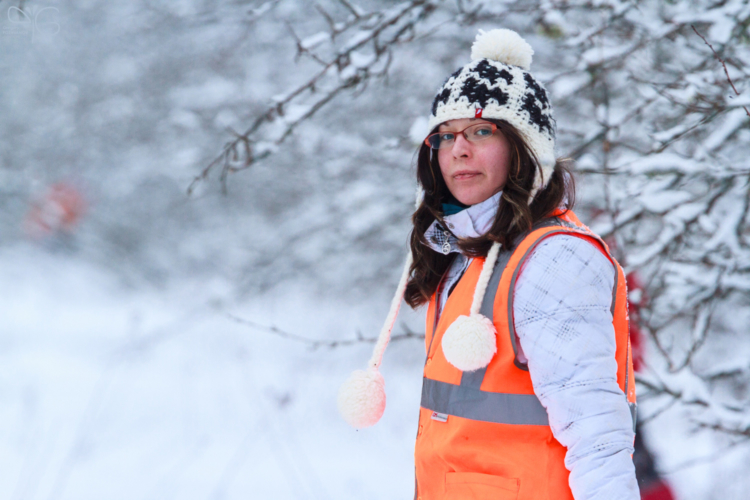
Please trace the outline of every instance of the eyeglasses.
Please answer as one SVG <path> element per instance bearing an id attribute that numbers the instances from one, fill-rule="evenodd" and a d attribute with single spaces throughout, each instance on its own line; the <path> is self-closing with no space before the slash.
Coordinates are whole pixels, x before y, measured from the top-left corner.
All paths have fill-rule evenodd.
<path id="1" fill-rule="evenodd" d="M 472 125 L 458 132 L 439 132 L 429 135 L 423 142 L 432 149 L 443 149 L 452 147 L 458 134 L 463 134 L 466 140 L 470 142 L 479 142 L 492 137 L 497 130 L 497 125 L 487 122 Z"/>

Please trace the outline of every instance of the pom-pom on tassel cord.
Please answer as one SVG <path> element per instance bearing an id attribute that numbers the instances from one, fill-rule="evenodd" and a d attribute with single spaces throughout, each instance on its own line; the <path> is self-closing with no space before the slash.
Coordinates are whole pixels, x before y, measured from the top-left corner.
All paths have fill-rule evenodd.
<path id="1" fill-rule="evenodd" d="M 356 370 L 340 388 L 337 400 L 339 412 L 346 421 L 355 428 L 363 428 L 371 426 L 378 422 L 384 412 L 386 403 L 385 382 L 379 370 L 385 350 L 390 340 L 391 332 L 396 320 L 400 306 L 404 296 L 413 257 L 409 251 L 396 293 L 393 298 L 389 313 L 384 323 L 373 351 L 367 370 Z"/>
<path id="2" fill-rule="evenodd" d="M 376 367 L 365 370 L 355 370 L 350 377 L 340 388 L 337 400 L 339 412 L 347 423 L 356 428 L 362 428 L 371 426 L 378 422 L 384 412 L 386 400 L 384 379 Z"/>
<path id="3" fill-rule="evenodd" d="M 487 366 L 496 352 L 496 337 L 497 333 L 492 321 L 479 313 L 484 296 L 498 257 L 500 244 L 494 242 L 486 258 L 475 289 L 469 316 L 463 315 L 458 317 L 448 328 L 443 336 L 441 343 L 444 355 L 447 361 L 460 370 L 465 371 L 473 371 Z"/>

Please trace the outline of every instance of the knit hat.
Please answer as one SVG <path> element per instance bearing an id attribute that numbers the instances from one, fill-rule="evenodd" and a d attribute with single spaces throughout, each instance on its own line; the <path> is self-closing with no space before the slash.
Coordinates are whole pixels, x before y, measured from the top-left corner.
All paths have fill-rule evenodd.
<path id="1" fill-rule="evenodd" d="M 550 103 L 544 88 L 529 71 L 534 51 L 530 45 L 516 32 L 506 29 L 495 29 L 487 32 L 480 30 L 472 46 L 471 57 L 472 61 L 452 74 L 440 88 L 433 102 L 431 115 L 428 124 L 430 131 L 445 121 L 466 118 L 479 118 L 503 120 L 514 126 L 521 134 L 539 161 L 542 168 L 542 178 L 535 178 L 531 197 L 546 187 L 554 170 L 555 160 L 555 124 Z"/>

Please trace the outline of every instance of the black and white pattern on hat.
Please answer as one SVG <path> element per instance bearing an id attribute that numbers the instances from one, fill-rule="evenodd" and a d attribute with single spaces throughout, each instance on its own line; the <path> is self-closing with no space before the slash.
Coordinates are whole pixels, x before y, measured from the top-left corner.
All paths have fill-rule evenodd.
<path id="1" fill-rule="evenodd" d="M 513 116 L 502 117 L 517 126 L 516 120 L 521 120 L 536 130 L 540 134 L 554 141 L 555 133 L 555 125 L 552 117 L 551 106 L 545 90 L 533 77 L 530 73 L 517 67 L 507 65 L 500 62 L 484 59 L 470 63 L 453 73 L 445 82 L 436 95 L 432 105 L 432 117 L 446 114 L 446 110 L 459 106 L 470 110 L 485 109 L 484 117 L 492 117 L 485 111 L 489 104 L 497 108 L 507 108 Z"/>
<path id="2" fill-rule="evenodd" d="M 458 77 L 461 73 L 462 69 L 459 69 L 452 74 L 448 77 L 439 91 L 433 102 L 432 109 L 432 116 L 436 115 L 438 106 L 440 103 L 445 104 L 449 101 L 453 88 L 453 84 Z"/>
<path id="3" fill-rule="evenodd" d="M 526 91 L 521 108 L 527 111 L 530 117 L 530 122 L 537 127 L 540 133 L 545 132 L 554 138 L 555 134 L 554 125 L 553 126 L 550 110 L 550 104 L 545 91 L 529 74 L 525 72 L 524 77 L 526 84 Z"/>
<path id="4" fill-rule="evenodd" d="M 496 104 L 500 106 L 505 105 L 508 101 L 508 94 L 499 88 L 489 88 L 484 82 L 488 81 L 484 79 L 479 80 L 472 76 L 468 76 L 464 81 L 464 83 L 459 94 L 461 96 L 466 96 L 471 103 L 478 103 L 480 108 L 485 108 L 492 98 L 495 100 Z"/>
<path id="5" fill-rule="evenodd" d="M 488 80 L 487 86 L 493 86 L 501 77 L 506 81 L 507 85 L 511 85 L 513 82 L 513 75 L 504 69 L 500 69 L 490 63 L 486 60 L 481 60 L 474 70 L 479 74 L 480 78 Z"/>

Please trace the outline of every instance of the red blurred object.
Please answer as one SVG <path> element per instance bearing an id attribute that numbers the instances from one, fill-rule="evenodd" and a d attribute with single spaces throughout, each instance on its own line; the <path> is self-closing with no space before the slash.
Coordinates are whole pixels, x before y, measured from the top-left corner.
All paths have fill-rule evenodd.
<path id="1" fill-rule="evenodd" d="M 84 198 L 77 188 L 68 183 L 58 182 L 50 186 L 41 198 L 33 202 L 25 218 L 24 225 L 26 233 L 35 238 L 40 238 L 59 233 L 72 233 L 75 226 L 79 223 L 87 208 Z"/>
<path id="2" fill-rule="evenodd" d="M 658 482 L 653 484 L 646 488 L 641 488 L 641 500 L 675 500 L 671 490 L 667 484 L 660 480 Z"/>
<path id="3" fill-rule="evenodd" d="M 634 367 L 635 371 L 640 371 L 643 363 L 644 349 L 644 343 L 642 331 L 640 325 L 641 317 L 640 312 L 642 307 L 647 304 L 647 297 L 641 281 L 636 272 L 631 272 L 626 277 L 628 293 L 629 328 Z"/>

